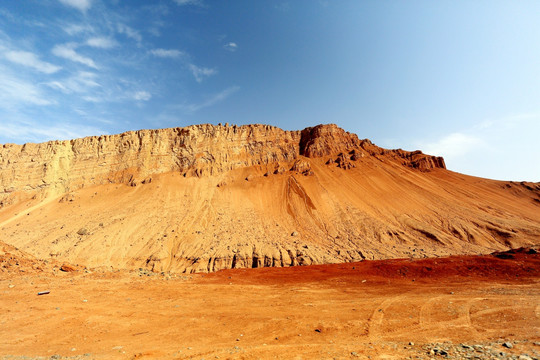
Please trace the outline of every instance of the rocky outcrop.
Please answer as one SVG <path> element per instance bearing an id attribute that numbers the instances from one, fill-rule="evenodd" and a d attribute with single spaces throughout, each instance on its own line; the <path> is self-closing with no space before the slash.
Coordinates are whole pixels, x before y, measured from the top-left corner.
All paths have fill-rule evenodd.
<path id="1" fill-rule="evenodd" d="M 359 140 L 357 135 L 349 133 L 333 124 L 328 125 L 320 125 L 304 129 L 301 133 L 299 153 L 304 156 L 313 158 L 331 155 L 358 148 L 362 145 L 363 141 Z"/>
<path id="2" fill-rule="evenodd" d="M 387 158 L 391 158 L 398 161 L 403 165 L 423 171 L 428 171 L 432 169 L 438 168 L 447 169 L 443 158 L 424 154 L 420 150 L 412 151 L 407 151 L 400 149 L 396 149 L 390 150 L 381 148 L 375 145 L 370 140 L 365 140 L 361 142 L 360 147 L 370 155 L 376 157 L 383 156 Z"/>
<path id="3" fill-rule="evenodd" d="M 320 125 L 299 131 L 286 131 L 268 125 L 216 126 L 207 124 L 177 128 L 133 131 L 120 134 L 89 137 L 67 141 L 53 141 L 44 143 L 19 145 L 7 144 L 0 147 L 0 207 L 34 196 L 40 197 L 57 196 L 87 186 L 110 183 L 124 183 L 134 186 L 150 182 L 153 174 L 179 172 L 187 177 L 199 177 L 218 174 L 231 170 L 252 166 L 269 166 L 276 174 L 285 171 L 281 164 L 291 164 L 300 157 L 313 158 L 340 155 L 339 166 L 343 168 L 355 167 L 351 162 L 368 155 L 375 156 L 390 155 L 401 160 L 403 165 L 424 170 L 435 168 L 444 168 L 444 161 L 440 158 L 424 155 L 420 151 L 413 152 L 386 150 L 374 145 L 368 140 L 359 140 L 357 135 L 349 133 L 335 125 Z M 310 170 L 308 161 L 293 163 L 291 170 L 308 175 Z"/>
<path id="4" fill-rule="evenodd" d="M 52 141 L 47 143 L 18 145 L 7 144 L 0 148 L 0 200 L 4 205 L 17 200 L 17 195 L 24 198 L 29 195 L 56 196 L 85 186 L 109 183 L 127 183 L 134 186 L 149 180 L 150 175 L 171 172 L 179 172 L 187 176 L 202 176 L 219 173 L 237 168 L 263 164 L 292 161 L 297 157 L 300 132 L 287 132 L 274 127 L 261 125 L 241 126 L 224 126 L 198 125 L 181 128 L 127 132 L 119 135 L 88 137 L 69 141 Z"/>
<path id="5" fill-rule="evenodd" d="M 0 239 L 40 259 L 54 259 L 60 263 L 81 264 L 90 267 L 127 268 L 158 272 L 204 272 L 232 268 L 309 265 L 401 257 L 422 257 L 491 252 L 515 247 L 537 245 L 540 233 L 540 188 L 539 184 L 503 182 L 474 178 L 448 171 L 430 171 L 444 166 L 444 160 L 415 151 L 386 150 L 332 125 L 321 125 L 301 131 L 286 131 L 266 125 L 229 126 L 198 125 L 181 128 L 129 132 L 124 134 L 36 144 L 0 146 Z"/>
<path id="6" fill-rule="evenodd" d="M 290 170 L 304 175 L 306 176 L 313 175 L 313 170 L 312 172 L 311 166 L 309 162 L 304 160 L 296 160 Z"/>
<path id="7" fill-rule="evenodd" d="M 419 169 L 423 171 L 428 171 L 434 168 L 446 168 L 445 163 L 443 158 L 441 157 L 432 156 L 423 154 L 420 150 L 410 152 L 399 149 L 397 150 L 392 150 L 393 153 L 399 157 L 405 160 L 402 164 L 415 168 Z"/>

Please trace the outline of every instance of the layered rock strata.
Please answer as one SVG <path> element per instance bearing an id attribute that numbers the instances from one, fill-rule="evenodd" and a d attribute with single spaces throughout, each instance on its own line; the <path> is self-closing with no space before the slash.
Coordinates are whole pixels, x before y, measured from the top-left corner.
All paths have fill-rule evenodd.
<path id="1" fill-rule="evenodd" d="M 392 154 L 401 161 L 403 165 L 426 170 L 445 167 L 443 158 L 425 155 L 419 151 L 387 150 L 375 146 L 368 140 L 359 140 L 355 134 L 348 133 L 335 125 L 321 125 L 299 131 L 286 131 L 268 125 L 216 126 L 207 124 L 177 128 L 133 131 L 115 135 L 96 136 L 66 141 L 53 141 L 36 144 L 30 143 L 22 145 L 6 144 L 0 147 L 0 207 L 34 196 L 41 198 L 56 196 L 87 186 L 110 183 L 127 183 L 134 185 L 150 181 L 152 175 L 176 171 L 187 177 L 213 175 L 240 168 L 261 165 L 270 166 L 294 161 L 300 156 L 314 158 L 339 153 L 347 154 L 355 152 L 355 156 Z"/>
<path id="2" fill-rule="evenodd" d="M 183 128 L 129 132 L 124 134 L 26 145 L 4 145 L 0 150 L 0 240 L 36 257 L 92 267 L 142 269 L 147 272 L 205 272 L 231 268 L 279 267 L 404 257 L 424 257 L 486 253 L 515 247 L 540 245 L 540 184 L 505 182 L 476 178 L 446 170 L 443 159 L 423 154 L 419 151 L 386 150 L 332 125 L 321 125 L 299 131 L 286 131 L 266 125 L 229 126 L 196 125 Z"/>

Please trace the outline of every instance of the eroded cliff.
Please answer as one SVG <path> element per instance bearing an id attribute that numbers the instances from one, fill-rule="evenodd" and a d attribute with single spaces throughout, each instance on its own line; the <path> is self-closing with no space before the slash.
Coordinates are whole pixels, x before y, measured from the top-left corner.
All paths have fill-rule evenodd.
<path id="1" fill-rule="evenodd" d="M 447 171 L 442 158 L 409 151 L 383 149 L 334 125 L 321 125 L 299 131 L 286 131 L 266 125 L 231 126 L 200 125 L 163 130 L 145 130 L 121 134 L 39 144 L 5 145 L 0 150 L 0 241 L 14 245 L 40 259 L 50 258 L 93 267 L 101 266 L 176 272 L 215 271 L 226 268 L 303 265 L 401 257 L 424 257 L 445 255 L 486 253 L 515 247 L 537 245 L 540 237 L 540 184 L 502 182 L 472 177 Z"/>
<path id="2" fill-rule="evenodd" d="M 55 196 L 88 186 L 110 183 L 127 183 L 134 185 L 150 180 L 152 175 L 170 172 L 178 172 L 185 176 L 197 176 L 214 175 L 240 168 L 259 165 L 273 167 L 282 163 L 287 165 L 302 155 L 309 158 L 320 157 L 338 153 L 368 155 L 374 156 L 392 153 L 401 159 L 404 165 L 426 170 L 437 167 L 444 167 L 443 159 L 424 155 L 419 152 L 408 152 L 400 150 L 385 150 L 374 145 L 368 140 L 360 140 L 355 136 L 334 125 L 321 125 L 301 131 L 286 131 L 268 125 L 216 126 L 206 124 L 177 128 L 133 131 L 121 134 L 89 137 L 67 141 L 53 141 L 44 143 L 19 145 L 7 144 L 0 147 L 0 207 L 34 196 L 41 198 Z"/>

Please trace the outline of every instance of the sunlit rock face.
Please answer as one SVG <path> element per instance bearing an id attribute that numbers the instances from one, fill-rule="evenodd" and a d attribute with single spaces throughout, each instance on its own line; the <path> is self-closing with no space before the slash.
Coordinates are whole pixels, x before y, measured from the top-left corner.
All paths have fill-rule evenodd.
<path id="1" fill-rule="evenodd" d="M 183 128 L 146 130 L 72 140 L 20 145 L 7 144 L 0 147 L 0 240 L 41 259 L 49 258 L 92 267 L 143 268 L 147 271 L 206 272 L 230 268 L 282 267 L 404 257 L 425 257 L 457 254 L 486 253 L 513 247 L 536 245 L 540 235 L 540 184 L 501 182 L 458 174 L 445 169 L 444 159 L 417 151 L 387 150 L 333 125 L 320 125 L 299 131 L 286 131 L 267 125 L 228 126 L 197 125 Z"/>

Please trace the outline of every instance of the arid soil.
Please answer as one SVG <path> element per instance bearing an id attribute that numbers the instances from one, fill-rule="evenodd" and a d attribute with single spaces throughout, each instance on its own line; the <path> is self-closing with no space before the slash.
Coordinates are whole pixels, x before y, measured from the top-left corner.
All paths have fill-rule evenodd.
<path id="1" fill-rule="evenodd" d="M 159 274 L 145 270 L 108 272 L 69 268 L 59 269 L 62 264 L 50 261 L 37 263 L 10 249 L 0 256 L 0 359 L 284 359 L 401 359 L 405 358 L 494 359 L 524 359 L 540 357 L 540 256 L 533 250 L 527 249 L 487 256 L 459 256 L 418 260 L 402 259 L 298 267 L 225 270 L 209 274 L 176 275 L 167 273 Z M 37 295 L 42 291 L 51 291 L 44 295 Z"/>
<path id="2" fill-rule="evenodd" d="M 267 125 L 228 126 L 208 124 L 36 144 L 0 145 L 0 359 L 145 359 L 296 359 L 387 358 L 522 359 L 540 357 L 540 257 L 536 252 L 540 244 L 540 183 L 506 182 L 472 177 L 447 170 L 443 158 L 412 151 L 383 149 L 334 125 L 321 125 L 299 131 L 286 131 Z"/>

